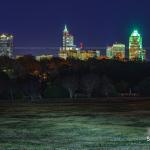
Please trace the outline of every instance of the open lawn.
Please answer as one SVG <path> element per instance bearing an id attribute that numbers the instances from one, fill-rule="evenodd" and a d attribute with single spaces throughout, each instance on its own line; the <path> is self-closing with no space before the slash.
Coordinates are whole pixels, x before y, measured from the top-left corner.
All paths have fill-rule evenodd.
<path id="1" fill-rule="evenodd" d="M 0 106 L 0 150 L 150 150 L 150 142 L 147 141 L 147 136 L 150 136 L 150 102 L 126 103 L 90 104 L 35 104 L 6 105 Z"/>

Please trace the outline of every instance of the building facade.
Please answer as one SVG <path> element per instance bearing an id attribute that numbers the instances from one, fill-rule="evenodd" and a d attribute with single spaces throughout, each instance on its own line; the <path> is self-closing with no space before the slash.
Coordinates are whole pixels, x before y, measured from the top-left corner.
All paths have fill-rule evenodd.
<path id="1" fill-rule="evenodd" d="M 67 51 L 60 51 L 59 53 L 59 57 L 64 59 L 71 58 L 82 60 L 87 60 L 92 58 L 96 58 L 100 57 L 100 51 L 96 50 L 77 50 L 79 51 L 75 50 L 71 50 Z"/>
<path id="2" fill-rule="evenodd" d="M 46 60 L 51 60 L 53 57 L 53 55 L 46 55 L 42 54 L 44 55 L 39 55 L 35 57 L 37 61 Z"/>
<path id="3" fill-rule="evenodd" d="M 117 59 L 121 60 L 125 59 L 125 45 L 120 43 L 115 43 L 117 44 L 113 44 L 113 46 L 111 46 L 107 47 L 106 54 L 109 59 L 117 58 Z"/>
<path id="4" fill-rule="evenodd" d="M 64 47 L 60 48 L 59 54 L 58 54 L 60 58 L 67 59 L 67 58 L 71 58 L 83 60 L 87 60 L 91 58 L 96 58 L 100 56 L 100 51 L 94 50 L 81 50 L 79 47 L 78 49 L 74 43 L 74 36 L 71 35 L 68 30 L 66 24 L 63 32 L 63 46 Z"/>
<path id="5" fill-rule="evenodd" d="M 144 61 L 146 58 L 146 50 L 143 49 L 142 41 L 142 37 L 137 30 L 134 30 L 131 35 L 129 39 L 129 60 L 134 61 L 132 60 L 137 60 Z"/>
<path id="6" fill-rule="evenodd" d="M 0 37 L 0 56 L 5 56 L 12 57 L 13 55 L 13 36 L 9 34 L 1 34 Z"/>
<path id="7" fill-rule="evenodd" d="M 75 45 L 74 44 L 74 36 L 70 34 L 68 30 L 66 24 L 63 32 L 63 48 L 62 46 L 61 50 L 77 50 Z"/>

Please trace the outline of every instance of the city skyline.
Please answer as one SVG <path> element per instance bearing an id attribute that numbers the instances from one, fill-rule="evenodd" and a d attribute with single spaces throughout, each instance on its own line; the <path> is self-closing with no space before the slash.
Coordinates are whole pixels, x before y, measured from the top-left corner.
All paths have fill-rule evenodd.
<path id="1" fill-rule="evenodd" d="M 102 47 L 87 47 L 82 43 L 81 42 L 79 46 L 76 46 L 76 44 L 74 41 L 74 35 L 70 33 L 70 31 L 67 26 L 66 23 L 62 32 L 62 42 L 60 46 L 51 48 L 49 47 L 45 48 L 45 49 L 57 50 L 63 51 L 63 54 L 65 50 L 70 51 L 71 50 L 79 51 L 85 50 L 83 51 L 93 51 L 93 52 L 95 56 L 95 52 L 94 51 L 100 51 L 102 55 L 100 56 L 106 56 L 109 58 L 117 57 L 121 59 L 128 58 L 131 60 L 138 59 L 145 60 L 147 52 L 146 52 L 147 50 L 143 48 L 143 39 L 142 35 L 137 31 L 139 30 L 134 29 L 129 38 L 129 45 L 129 49 L 125 47 L 128 47 L 124 43 L 114 42 L 112 48 L 110 45 L 105 47 L 105 55 L 102 49 Z M 1 51 L 2 51 L 1 55 L 7 55 L 8 51 L 9 48 L 9 54 L 10 52 L 9 56 L 10 58 L 10 55 L 19 56 L 19 54 L 12 52 L 11 52 L 12 47 L 8 48 L 6 47 L 10 45 L 14 45 L 14 43 L 10 44 L 9 43 L 9 35 L 11 34 L 1 34 Z M 42 54 L 42 55 L 49 54 L 59 57 L 59 55 L 61 55 L 58 51 L 56 55 L 54 53 L 50 53 L 50 50 L 47 54 L 47 51 L 46 53 L 44 52 L 40 54 L 35 54 L 38 56 Z M 27 47 L 31 50 L 38 49 L 44 49 L 44 48 L 44 47 L 40 48 L 42 47 L 36 48 L 38 47 Z M 14 47 L 14 51 L 16 49 L 22 50 L 20 49 L 25 49 L 25 47 Z M 32 51 L 31 53 L 26 53 L 30 55 L 32 55 Z M 27 54 L 22 54 L 22 55 L 26 55 Z M 129 52 L 129 56 L 127 56 L 128 54 Z M 10 36 L 13 37 L 13 35 Z M 150 58 L 148 57 L 147 57 L 148 59 Z M 7 46 L 6 44 L 7 42 Z M 64 57 L 63 55 L 62 57 Z M 66 56 L 65 57 L 66 59 Z"/>
<path id="2" fill-rule="evenodd" d="M 84 60 L 89 60 L 87 59 L 93 58 L 100 59 L 105 57 L 107 59 L 112 59 L 116 58 L 120 60 L 124 60 L 129 58 L 129 60 L 136 61 L 134 60 L 139 60 L 143 61 L 147 60 L 146 53 L 147 49 L 143 49 L 143 39 L 142 35 L 137 31 L 139 30 L 134 30 L 131 34 L 129 38 L 129 49 L 126 49 L 126 48 L 125 44 L 121 43 L 113 43 L 113 46 L 108 46 L 105 50 L 105 54 L 102 53 L 102 49 L 92 48 L 86 49 L 81 43 L 81 47 L 77 47 L 74 42 L 74 37 L 70 32 L 65 24 L 62 36 L 62 47 L 60 47 L 58 54 L 57 52 L 57 57 L 67 59 L 68 57 L 73 58 Z M 17 58 L 22 57 L 22 55 L 17 54 L 17 56 L 15 56 L 13 49 L 14 45 L 13 40 L 13 35 L 7 34 L 1 34 L 0 37 L 0 48 L 1 52 L 0 56 L 5 56 Z M 47 54 L 43 52 L 42 54 L 43 55 L 39 54 L 35 56 L 38 57 L 39 60 L 41 56 L 42 58 L 49 56 L 47 57 L 51 58 L 53 54 L 50 54 L 50 52 Z"/>
<path id="3" fill-rule="evenodd" d="M 114 42 L 110 43 L 103 45 L 98 44 L 100 45 L 96 45 L 96 47 L 101 47 L 99 48 L 104 47 L 105 47 L 109 46 L 113 43 L 124 43 L 124 44 L 129 46 L 129 42 L 128 39 L 132 32 L 135 30 L 139 31 L 139 29 L 137 28 L 132 28 L 132 29 L 125 41 L 121 41 L 121 42 L 120 41 L 119 39 L 114 40 Z M 70 30 L 68 30 L 68 26 L 66 23 L 64 26 L 66 29 L 66 26 L 68 31 L 66 32 L 69 32 L 70 35 L 75 37 L 76 37 L 74 41 L 73 39 L 74 43 L 76 43 L 78 44 L 74 46 L 76 46 L 80 47 L 80 44 L 82 43 L 84 47 L 84 45 L 85 44 L 81 42 L 79 43 L 76 42 L 78 41 L 82 41 L 76 36 L 73 35 L 76 35 L 77 34 L 71 31 L 70 33 Z M 61 34 L 60 33 L 60 37 L 58 37 L 60 41 L 59 40 L 59 45 L 52 46 L 48 45 L 50 46 L 47 45 L 39 46 L 36 47 L 48 47 L 51 48 L 49 47 L 53 48 L 55 47 L 55 48 L 57 47 L 58 48 L 62 46 L 63 46 L 61 35 L 62 37 L 62 33 L 63 34 L 65 29 L 63 27 Z M 7 34 L 13 35 L 14 39 L 17 38 L 17 35 L 15 35 L 9 32 L 1 32 L 0 34 L 3 35 L 9 35 Z M 37 46 L 35 45 L 29 46 L 17 45 L 17 44 L 14 46 L 19 47 L 35 47 Z M 86 47 L 90 47 L 89 45 L 87 46 L 85 45 Z M 124 42 L 127 41 L 127 43 Z M 142 33 L 141 35 L 143 36 Z M 16 40 L 15 41 L 16 43 Z"/>

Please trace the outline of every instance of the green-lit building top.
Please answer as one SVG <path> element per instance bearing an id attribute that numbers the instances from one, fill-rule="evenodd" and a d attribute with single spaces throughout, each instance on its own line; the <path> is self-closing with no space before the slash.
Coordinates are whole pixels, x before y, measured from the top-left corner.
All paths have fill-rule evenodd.
<path id="1" fill-rule="evenodd" d="M 131 35 L 129 39 L 129 59 L 132 60 L 139 60 L 144 61 L 146 58 L 146 52 L 143 48 L 142 41 L 142 37 L 140 33 L 139 34 L 138 30 L 134 30 Z"/>

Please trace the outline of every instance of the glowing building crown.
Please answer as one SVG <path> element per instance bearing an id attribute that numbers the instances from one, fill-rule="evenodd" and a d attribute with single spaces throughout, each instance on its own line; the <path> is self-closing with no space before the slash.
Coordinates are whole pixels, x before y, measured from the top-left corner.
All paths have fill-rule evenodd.
<path id="1" fill-rule="evenodd" d="M 139 32 L 137 31 L 139 30 L 134 30 L 131 35 L 132 36 L 140 36 Z"/>
<path id="2" fill-rule="evenodd" d="M 66 26 L 65 24 L 64 33 L 67 33 L 68 32 L 67 25 Z"/>

